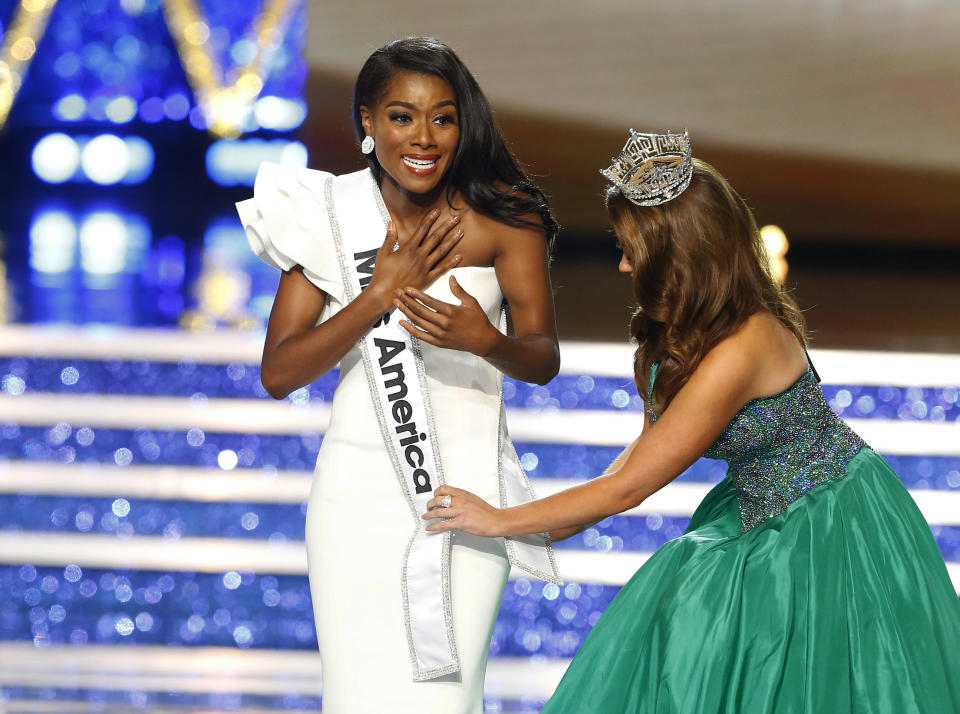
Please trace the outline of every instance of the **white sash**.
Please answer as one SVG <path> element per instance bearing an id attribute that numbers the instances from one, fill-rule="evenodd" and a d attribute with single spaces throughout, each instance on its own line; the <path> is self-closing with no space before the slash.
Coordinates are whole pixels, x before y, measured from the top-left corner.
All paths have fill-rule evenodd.
<path id="1" fill-rule="evenodd" d="M 401 581 L 403 610 L 414 681 L 428 680 L 460 670 L 453 628 L 450 589 L 450 533 L 429 533 L 420 517 L 435 488 L 444 483 L 443 466 L 429 396 L 419 341 L 399 325 L 393 309 L 382 317 L 359 342 L 362 360 L 384 442 L 411 513 L 413 530 L 403 558 Z M 369 170 L 327 179 L 324 186 L 324 199 L 342 274 L 346 303 L 356 298 L 372 277 L 376 254 L 383 242 L 389 215 Z M 549 541 L 543 534 L 506 539 L 505 545 L 511 564 L 543 579 L 560 583 Z M 513 449 L 504 464 L 506 430 L 501 399 L 498 459 L 501 506 L 516 505 L 535 498 Z"/>

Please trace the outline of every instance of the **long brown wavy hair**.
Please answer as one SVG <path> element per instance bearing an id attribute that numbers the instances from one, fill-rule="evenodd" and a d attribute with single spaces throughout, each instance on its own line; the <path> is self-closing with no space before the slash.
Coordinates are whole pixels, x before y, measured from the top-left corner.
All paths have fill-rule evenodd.
<path id="1" fill-rule="evenodd" d="M 608 188 L 605 205 L 615 232 L 633 269 L 632 278 L 637 305 L 629 328 L 638 345 L 634 357 L 635 382 L 641 395 L 647 396 L 651 364 L 659 362 L 651 407 L 662 412 L 689 378 L 707 352 L 720 341 L 735 332 L 749 316 L 766 308 L 806 346 L 804 319 L 798 307 L 772 275 L 766 250 L 749 207 L 717 170 L 699 159 L 693 159 L 692 179 L 687 189 L 678 197 L 658 206 L 643 207 L 632 204 L 616 186 Z"/>

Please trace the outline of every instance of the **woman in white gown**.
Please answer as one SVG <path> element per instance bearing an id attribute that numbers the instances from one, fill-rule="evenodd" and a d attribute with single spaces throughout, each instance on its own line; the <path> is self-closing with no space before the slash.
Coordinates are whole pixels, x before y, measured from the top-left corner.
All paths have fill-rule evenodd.
<path id="1" fill-rule="evenodd" d="M 555 582 L 558 576 L 547 536 L 501 539 L 426 534 L 418 517 L 433 488 L 444 482 L 471 490 L 498 506 L 526 502 L 534 497 L 505 430 L 502 396 L 502 374 L 544 384 L 558 372 L 559 354 L 546 256 L 557 229 L 544 197 L 513 160 L 473 77 L 448 46 L 428 38 L 406 38 L 377 49 L 361 70 L 355 87 L 354 118 L 369 168 L 337 178 L 324 172 L 265 164 L 258 173 L 253 198 L 237 205 L 251 245 L 260 257 L 283 271 L 268 327 L 262 362 L 262 380 L 270 395 L 280 399 L 340 364 L 340 378 L 319 456 L 307 512 L 306 535 L 310 583 L 323 667 L 323 710 L 328 714 L 355 712 L 480 713 L 489 641 L 510 565 Z M 402 302 L 417 315 L 415 326 L 394 308 Z M 504 304 L 508 306 L 513 330 L 505 331 Z"/>

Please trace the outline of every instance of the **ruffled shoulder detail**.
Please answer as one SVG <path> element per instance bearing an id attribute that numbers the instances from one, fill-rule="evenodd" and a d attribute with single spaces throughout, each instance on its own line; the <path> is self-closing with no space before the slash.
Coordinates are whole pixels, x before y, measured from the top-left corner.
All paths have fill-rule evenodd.
<path id="1" fill-rule="evenodd" d="M 324 199 L 324 185 L 334 176 L 326 172 L 265 162 L 259 168 L 255 181 L 253 198 L 238 202 L 236 206 L 252 250 L 267 263 L 282 270 L 287 270 L 299 264 L 308 279 L 342 307 L 345 293 Z"/>

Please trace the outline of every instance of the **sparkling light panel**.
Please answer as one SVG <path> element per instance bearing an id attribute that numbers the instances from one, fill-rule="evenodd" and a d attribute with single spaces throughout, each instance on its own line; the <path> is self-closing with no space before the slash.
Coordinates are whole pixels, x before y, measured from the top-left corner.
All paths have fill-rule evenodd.
<path id="1" fill-rule="evenodd" d="M 263 90 L 268 57 L 281 44 L 287 24 L 297 3 L 292 0 L 268 0 L 262 13 L 258 15 L 248 35 L 254 38 L 254 51 L 251 60 L 224 73 L 215 56 L 208 48 L 211 29 L 195 0 L 164 0 L 164 13 L 171 31 L 176 41 L 182 65 L 192 86 L 201 110 L 211 132 L 219 136 L 236 136 L 242 132 L 256 100 Z"/>
<path id="2" fill-rule="evenodd" d="M 253 358 L 168 360 L 143 357 L 151 350 L 137 340 L 121 357 L 99 356 L 29 356 L 10 350 L 0 360 L 0 514 L 0 540 L 20 554 L 0 564 L 0 640 L 54 654 L 129 645 L 131 654 L 175 644 L 185 653 L 212 646 L 264 657 L 311 654 L 316 647 L 308 583 L 302 568 L 275 555 L 303 546 L 306 496 L 323 431 L 307 420 L 283 434 L 202 425 L 199 415 L 216 400 L 247 410 L 266 405 L 306 411 L 330 403 L 338 376 L 335 371 L 277 404 L 265 396 Z M 581 563 L 561 587 L 518 576 L 508 583 L 490 645 L 491 668 L 522 666 L 525 678 L 572 656 L 628 575 L 617 563 L 637 564 L 663 543 L 683 533 L 693 502 L 678 511 L 657 508 L 610 517 L 557 546 L 559 563 Z M 628 377 L 588 372 L 567 371 L 544 386 L 506 379 L 503 393 L 510 414 L 567 415 L 582 424 L 553 444 L 515 436 L 521 461 L 541 493 L 553 484 L 591 477 L 605 469 L 620 447 L 590 443 L 590 426 L 610 415 L 640 425 L 643 405 Z M 960 423 L 960 385 L 933 386 L 836 383 L 823 387 L 835 412 L 863 423 L 888 423 L 937 430 Z M 149 710 L 170 705 L 223 708 L 267 706 L 280 710 L 317 710 L 316 690 L 302 687 L 286 695 L 168 692 L 147 688 L 72 689 L 58 685 L 54 688 L 6 687 L 8 696 L 29 700 L 56 698 L 128 704 L 132 709 Z M 960 493 L 960 453 L 948 447 L 941 455 L 901 453 L 894 444 L 876 443 L 912 493 L 955 504 Z M 65 416 L 69 402 L 87 397 L 158 404 L 163 400 L 180 400 L 175 425 L 143 427 L 133 415 L 125 426 L 103 424 L 99 413 Z M 944 519 L 929 518 L 934 536 L 953 574 L 960 559 L 960 520 L 947 509 Z M 724 477 L 724 463 L 701 458 L 671 486 L 704 490 Z M 484 711 L 536 711 L 540 703 L 491 692 Z M 214 541 L 228 544 L 225 558 L 182 560 L 182 556 Z M 124 554 L 112 568 L 97 562 L 93 551 Z M 258 565 L 241 566 L 237 555 L 264 548 Z M 45 415 L 27 408 L 33 398 L 54 398 Z M 158 274 L 178 284 L 183 273 L 159 268 Z M 541 699 L 554 685 L 538 685 L 526 690 Z M 58 546 L 30 546 L 39 539 L 57 539 Z M 173 267 L 182 246 L 170 244 Z M 210 245 L 222 242 L 211 229 Z"/>
<path id="3" fill-rule="evenodd" d="M 226 3 L 198 0 L 21 0 L 10 17 L 0 16 L 0 22 L 10 21 L 0 56 L 0 100 L 8 109 L 18 99 L 10 120 L 22 124 L 101 122 L 120 125 L 135 121 L 147 123 L 187 121 L 193 128 L 223 130 L 229 134 L 258 130 L 287 131 L 302 123 L 305 111 L 301 95 L 307 67 L 303 55 L 307 7 L 302 0 L 273 0 L 265 5 L 256 0 Z"/>

